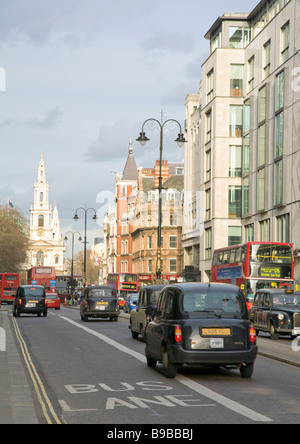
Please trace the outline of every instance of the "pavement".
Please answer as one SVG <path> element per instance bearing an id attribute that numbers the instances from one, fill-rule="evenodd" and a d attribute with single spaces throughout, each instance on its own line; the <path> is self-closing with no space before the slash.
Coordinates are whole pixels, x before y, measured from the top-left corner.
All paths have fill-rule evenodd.
<path id="1" fill-rule="evenodd" d="M 9 319 L 12 315 L 10 309 L 3 304 L 0 308 L 0 424 L 38 424 L 38 420 L 36 414 L 29 384 L 24 369 L 20 354 L 17 348 L 16 341 L 17 341 L 13 331 L 13 326 Z M 285 342 L 272 341 L 268 338 L 258 337 L 258 341 L 259 355 L 291 365 L 300 367 L 300 339 L 294 342 L 294 351 L 289 340 Z M 130 315 L 123 312 L 122 311 L 120 317 L 129 320 Z M 69 307 L 73 309 L 79 309 L 79 307 Z"/>

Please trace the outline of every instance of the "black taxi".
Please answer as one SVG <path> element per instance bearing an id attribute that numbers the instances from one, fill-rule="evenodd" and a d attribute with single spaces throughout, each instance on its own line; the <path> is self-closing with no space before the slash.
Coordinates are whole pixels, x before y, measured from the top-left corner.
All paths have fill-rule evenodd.
<path id="1" fill-rule="evenodd" d="M 109 319 L 112 321 L 118 321 L 120 313 L 119 308 L 119 303 L 117 295 L 115 288 L 107 286 L 89 286 L 85 288 L 84 294 L 81 301 L 80 307 L 80 311 L 81 319 L 86 323 L 90 318 L 103 319 Z"/>
<path id="2" fill-rule="evenodd" d="M 35 314 L 39 316 L 47 317 L 48 307 L 46 298 L 45 287 L 41 286 L 23 285 L 18 288 L 13 304 L 13 317 L 20 317 L 21 314 Z"/>
<path id="3" fill-rule="evenodd" d="M 253 305 L 249 312 L 250 319 L 254 327 L 257 332 L 262 331 L 270 333 L 272 340 L 278 340 L 280 335 L 296 336 L 300 335 L 300 292 L 296 291 L 280 289 L 261 289 L 256 293 Z"/>
<path id="4" fill-rule="evenodd" d="M 179 366 L 187 365 L 208 366 L 231 366 L 239 368 L 242 377 L 248 378 L 252 376 L 257 355 L 256 336 L 255 330 L 249 320 L 245 298 L 238 287 L 225 284 L 214 284 L 187 283 L 167 286 L 161 291 L 154 319 L 150 322 L 146 331 L 146 348 L 145 352 L 148 366 L 155 367 L 158 361 L 162 363 L 167 377 L 175 378 Z"/>

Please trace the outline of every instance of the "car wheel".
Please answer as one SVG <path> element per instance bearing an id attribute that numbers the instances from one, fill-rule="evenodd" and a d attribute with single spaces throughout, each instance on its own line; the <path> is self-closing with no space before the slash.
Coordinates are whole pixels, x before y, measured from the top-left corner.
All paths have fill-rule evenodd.
<path id="1" fill-rule="evenodd" d="M 43 313 L 43 317 L 47 317 L 47 311 Z"/>
<path id="2" fill-rule="evenodd" d="M 149 357 L 145 358 L 147 359 L 147 363 L 148 367 L 153 368 L 155 368 L 157 364 L 157 361 Z"/>
<path id="3" fill-rule="evenodd" d="M 279 335 L 280 334 L 276 333 L 274 325 L 271 323 L 269 328 L 269 332 L 271 336 L 271 339 L 273 340 L 277 340 L 279 339 Z"/>
<path id="4" fill-rule="evenodd" d="M 173 364 L 170 363 L 168 353 L 166 349 L 164 347 L 162 350 L 162 362 L 164 370 L 167 378 L 175 378 L 177 374 L 177 366 Z"/>
<path id="5" fill-rule="evenodd" d="M 254 368 L 254 364 L 248 364 L 246 365 L 242 365 L 240 369 L 240 373 L 243 378 L 251 378 L 253 374 Z"/>
<path id="6" fill-rule="evenodd" d="M 137 332 L 133 331 L 131 332 L 132 334 L 132 338 L 134 339 L 138 339 L 139 334 Z"/>

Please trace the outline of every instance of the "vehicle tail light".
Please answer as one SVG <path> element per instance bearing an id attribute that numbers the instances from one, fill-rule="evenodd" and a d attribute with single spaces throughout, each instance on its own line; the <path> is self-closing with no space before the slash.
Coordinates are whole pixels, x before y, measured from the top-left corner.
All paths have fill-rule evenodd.
<path id="1" fill-rule="evenodd" d="M 252 344 L 256 344 L 256 331 L 253 326 L 252 324 L 249 328 L 249 337 L 250 341 Z"/>
<path id="2" fill-rule="evenodd" d="M 45 304 L 47 307 L 48 303 L 48 300 L 46 298 L 45 300 Z"/>
<path id="3" fill-rule="evenodd" d="M 177 325 L 175 328 L 175 340 L 178 344 L 179 343 L 182 341 L 182 331 L 181 326 Z"/>
<path id="4" fill-rule="evenodd" d="M 22 299 L 19 299 L 19 304 L 21 307 L 22 303 Z"/>

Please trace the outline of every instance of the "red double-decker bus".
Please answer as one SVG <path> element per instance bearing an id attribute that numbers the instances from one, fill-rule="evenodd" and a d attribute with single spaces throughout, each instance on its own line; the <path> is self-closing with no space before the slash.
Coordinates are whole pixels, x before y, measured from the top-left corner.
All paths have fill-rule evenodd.
<path id="1" fill-rule="evenodd" d="M 216 250 L 215 249 L 211 272 L 211 282 L 227 283 L 239 286 L 243 291 L 247 300 L 248 307 L 251 307 L 256 291 L 262 288 L 283 288 L 290 289 L 294 287 L 294 265 L 293 248 L 292 244 L 273 242 L 250 242 L 243 244 Z"/>
<path id="2" fill-rule="evenodd" d="M 139 279 L 138 274 L 128 273 L 110 273 L 107 278 L 107 285 L 116 288 L 117 292 L 120 302 L 120 306 L 124 306 L 125 299 L 129 293 L 135 293 L 139 291 Z"/>
<path id="3" fill-rule="evenodd" d="M 9 304 L 12 304 L 14 300 L 20 282 L 20 278 L 19 274 L 9 273 L 1 273 L 0 276 L 0 304 L 1 306 L 1 302 L 5 302 Z"/>
<path id="4" fill-rule="evenodd" d="M 46 292 L 51 293 L 55 293 L 56 291 L 56 271 L 55 267 L 47 267 L 43 266 L 45 267 L 35 267 L 31 268 L 28 272 L 28 276 L 27 283 L 29 285 L 41 285 L 45 287 Z"/>

